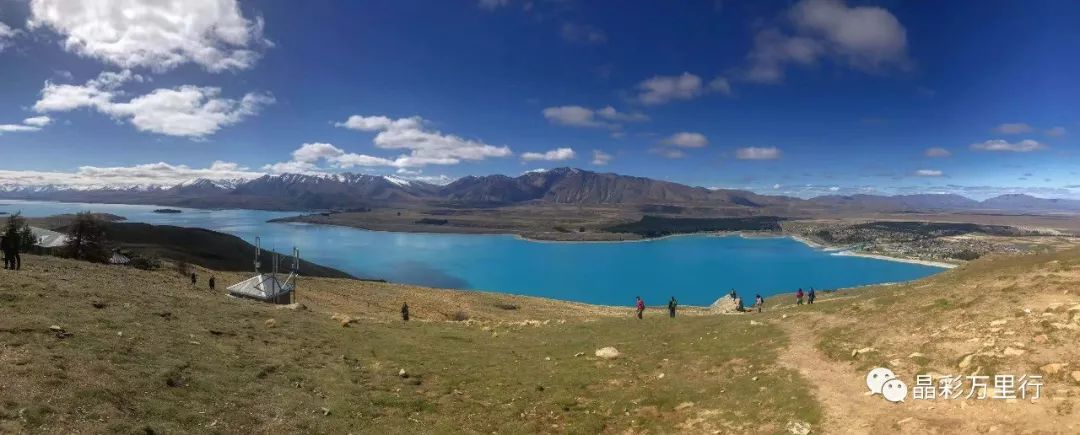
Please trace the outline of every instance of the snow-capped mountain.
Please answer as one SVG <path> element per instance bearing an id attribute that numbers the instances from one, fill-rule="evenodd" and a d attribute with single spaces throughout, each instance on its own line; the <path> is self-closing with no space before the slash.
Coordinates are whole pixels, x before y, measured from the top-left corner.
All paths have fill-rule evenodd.
<path id="1" fill-rule="evenodd" d="M 112 185 L 34 185 L 0 184 L 0 198 L 167 205 L 200 208 L 238 208 L 288 210 L 358 209 L 382 206 L 403 206 L 419 203 L 455 203 L 465 205 L 499 206 L 526 203 L 595 204 L 627 204 L 644 210 L 653 205 L 690 205 L 757 213 L 817 212 L 832 210 L 899 212 L 910 211 L 989 210 L 1012 212 L 1080 212 L 1080 201 L 1036 198 L 1025 195 L 1009 195 L 977 201 L 958 195 L 920 195 L 878 196 L 872 195 L 826 196 L 805 200 L 791 197 L 762 195 L 746 191 L 695 187 L 666 181 L 570 168 L 556 168 L 542 171 L 528 171 L 516 177 L 503 175 L 467 176 L 443 186 L 398 177 L 348 173 L 266 175 L 249 180 L 192 179 L 169 187 L 152 184 Z"/>

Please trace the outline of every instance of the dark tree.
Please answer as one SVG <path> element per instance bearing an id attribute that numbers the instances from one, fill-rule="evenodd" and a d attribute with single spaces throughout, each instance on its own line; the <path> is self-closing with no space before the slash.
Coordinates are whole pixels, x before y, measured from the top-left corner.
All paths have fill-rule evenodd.
<path id="1" fill-rule="evenodd" d="M 75 219 L 68 231 L 68 238 L 64 250 L 67 257 L 93 262 L 104 263 L 108 261 L 109 255 L 105 234 L 105 229 L 103 223 L 100 219 L 89 212 L 82 212 L 77 214 Z"/>
<path id="2" fill-rule="evenodd" d="M 13 246 L 17 247 L 20 252 L 26 252 L 33 244 L 35 240 L 29 230 L 29 227 L 18 211 L 8 217 L 7 223 L 3 234 L 4 238 L 17 241 Z"/>

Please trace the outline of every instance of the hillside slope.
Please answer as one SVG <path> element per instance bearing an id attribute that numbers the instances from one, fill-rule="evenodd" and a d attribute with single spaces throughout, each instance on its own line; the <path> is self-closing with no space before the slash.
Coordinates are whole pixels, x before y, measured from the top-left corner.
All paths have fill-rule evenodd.
<path id="1" fill-rule="evenodd" d="M 822 293 L 818 304 L 794 307 L 788 294 L 768 300 L 764 314 L 712 315 L 693 309 L 671 320 L 659 309 L 648 309 L 645 320 L 632 319 L 630 310 L 486 293 L 427 289 L 391 284 L 315 278 L 302 279 L 298 297 L 307 309 L 289 309 L 240 300 L 192 286 L 181 276 L 27 255 L 23 272 L 0 271 L 0 371 L 10 375 L 0 378 L 0 432 L 246 432 L 385 433 L 389 432 L 612 433 L 778 433 L 809 426 L 815 433 L 916 433 L 997 432 L 1074 433 L 1079 429 L 1074 403 L 1080 394 L 1077 342 L 1080 317 L 1080 250 L 1016 257 L 989 257 L 915 283 Z M 964 400 L 892 404 L 864 394 L 866 368 L 887 365 L 912 386 L 915 373 L 1045 373 L 1044 397 L 1038 401 Z M 396 313 L 402 300 L 410 303 L 415 321 L 403 324 Z M 616 347 L 622 355 L 615 359 L 597 358 L 593 351 L 606 346 Z M 244 278 L 244 273 L 218 273 L 221 284 Z M 1050 375 L 1043 366 L 1066 363 Z"/>

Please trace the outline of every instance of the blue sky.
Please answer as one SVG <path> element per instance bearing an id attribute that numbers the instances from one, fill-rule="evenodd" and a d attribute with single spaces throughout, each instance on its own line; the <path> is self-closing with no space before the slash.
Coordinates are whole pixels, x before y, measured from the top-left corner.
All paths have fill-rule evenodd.
<path id="1" fill-rule="evenodd" d="M 166 7 L 138 0 L 118 0 L 94 7 L 67 0 L 0 0 L 0 183 L 165 184 L 193 177 L 229 178 L 288 171 L 315 172 L 352 171 L 442 182 L 470 174 L 516 174 L 532 169 L 568 166 L 652 177 L 708 187 L 743 188 L 774 194 L 955 192 L 978 198 L 1013 192 L 1080 199 L 1080 89 L 1075 78 L 1080 76 L 1080 5 L 1069 2 L 863 2 L 831 0 L 774 1 L 588 2 L 579 0 L 385 1 L 322 2 L 193 0 Z"/>

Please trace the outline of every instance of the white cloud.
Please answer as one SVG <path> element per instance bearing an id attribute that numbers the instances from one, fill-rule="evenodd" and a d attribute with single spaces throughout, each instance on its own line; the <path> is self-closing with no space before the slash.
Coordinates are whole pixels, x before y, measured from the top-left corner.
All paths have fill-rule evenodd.
<path id="1" fill-rule="evenodd" d="M 1006 134 L 1018 134 L 1029 133 L 1033 131 L 1033 128 L 1029 125 L 1025 123 L 1005 123 L 999 125 L 992 130 L 997 133 Z"/>
<path id="2" fill-rule="evenodd" d="M 683 150 L 675 148 L 670 148 L 658 147 L 650 149 L 651 153 L 657 154 L 670 159 L 680 159 L 686 156 Z"/>
<path id="3" fill-rule="evenodd" d="M 216 180 L 249 179 L 264 175 L 260 172 L 254 172 L 245 167 L 232 162 L 215 161 L 207 168 L 193 168 L 183 165 L 174 165 L 162 162 L 122 167 L 107 167 L 85 166 L 80 167 L 74 172 L 22 171 L 0 170 L 0 184 L 24 186 L 61 186 L 79 188 L 96 188 L 142 186 L 156 186 L 169 187 L 194 178 L 204 178 Z"/>
<path id="4" fill-rule="evenodd" d="M 52 122 L 51 118 L 47 116 L 37 116 L 35 117 L 27 118 L 23 120 L 24 124 L 33 126 L 38 127 L 42 127 L 46 126 Z"/>
<path id="5" fill-rule="evenodd" d="M 990 140 L 980 143 L 971 144 L 970 148 L 974 150 L 987 151 L 1022 152 L 1028 152 L 1037 151 L 1045 148 L 1045 145 L 1037 141 L 1028 139 L 1013 143 L 999 139 Z"/>
<path id="6" fill-rule="evenodd" d="M 750 64 L 744 75 L 746 80 L 763 83 L 777 83 L 783 80 L 787 65 L 814 65 L 825 55 L 859 70 L 874 72 L 895 68 L 906 68 L 908 64 L 906 30 L 892 13 L 885 9 L 873 6 L 848 7 L 842 0 L 802 0 L 791 7 L 784 17 L 791 30 L 790 35 L 772 26 L 758 32 L 754 39 L 754 47 L 748 57 Z"/>
<path id="7" fill-rule="evenodd" d="M 333 168 L 346 169 L 360 167 L 394 166 L 394 160 L 362 154 L 350 153 L 329 143 L 305 143 L 299 148 L 293 151 L 291 161 L 265 165 L 262 169 L 271 173 L 315 173 L 324 172 L 320 164 L 327 163 Z"/>
<path id="8" fill-rule="evenodd" d="M 542 110 L 543 116 L 554 124 L 576 127 L 594 127 L 615 129 L 620 127 L 620 123 L 627 122 L 641 122 L 649 120 L 648 116 L 638 112 L 627 113 L 618 111 L 610 105 L 596 110 L 581 106 L 571 105 L 569 106 L 561 106 L 549 107 Z"/>
<path id="9" fill-rule="evenodd" d="M 6 24 L 0 21 L 0 52 L 4 51 L 4 50 L 12 45 L 12 41 L 19 33 L 19 31 L 12 28 Z"/>
<path id="10" fill-rule="evenodd" d="M 699 148 L 704 147 L 708 144 L 708 140 L 703 134 L 691 132 L 680 132 L 671 136 L 663 141 L 664 144 L 687 148 Z"/>
<path id="11" fill-rule="evenodd" d="M 745 147 L 736 150 L 736 158 L 742 160 L 768 160 L 781 158 L 782 151 L 775 147 Z"/>
<path id="12" fill-rule="evenodd" d="M 158 71 L 165 71 L 187 63 L 195 63 L 212 72 L 247 69 L 253 66 L 259 57 L 258 49 L 272 44 L 262 37 L 263 23 L 261 18 L 250 20 L 244 17 L 236 0 L 194 0 L 172 1 L 139 0 L 80 1 L 66 0 L 31 0 L 29 25 L 31 29 L 46 28 L 53 30 L 64 38 L 62 45 L 68 51 L 125 68 L 145 67 Z"/>
<path id="13" fill-rule="evenodd" d="M 544 161 L 563 161 L 573 159 L 576 155 L 572 148 L 566 147 L 548 151 L 543 153 L 529 152 L 522 154 L 522 160 L 529 161 L 543 160 Z"/>
<path id="14" fill-rule="evenodd" d="M 743 77 L 747 80 L 760 83 L 780 83 L 784 77 L 784 70 L 788 64 L 809 65 L 815 64 L 825 49 L 821 42 L 811 38 L 796 36 L 787 36 L 775 29 L 765 29 L 754 36 L 754 47 L 749 56 L 751 64 Z"/>
<path id="15" fill-rule="evenodd" d="M 677 76 L 655 76 L 639 83 L 637 87 L 639 92 L 637 99 L 642 103 L 648 105 L 662 104 L 676 100 L 687 100 L 699 97 L 711 92 L 716 92 L 729 95 L 731 91 L 730 85 L 724 77 L 717 77 L 706 86 L 700 77 L 691 73 L 685 72 Z"/>
<path id="16" fill-rule="evenodd" d="M 1056 126 L 1049 129 L 1045 131 L 1045 135 L 1052 137 L 1059 137 L 1064 136 L 1068 133 L 1065 128 L 1060 126 Z"/>
<path id="17" fill-rule="evenodd" d="M 594 27 L 588 25 L 571 23 L 564 23 L 560 31 L 560 35 L 565 41 L 578 44 L 595 45 L 602 44 L 607 41 L 607 36 L 603 31 Z"/>
<path id="18" fill-rule="evenodd" d="M 282 162 L 264 165 L 261 170 L 274 174 L 279 174 L 292 173 L 299 174 L 320 173 L 324 172 L 315 164 L 306 162 L 290 161 Z"/>
<path id="19" fill-rule="evenodd" d="M 0 124 L 0 133 L 21 132 L 26 132 L 39 131 L 40 127 L 30 125 L 18 124 Z"/>
<path id="20" fill-rule="evenodd" d="M 454 165 L 464 160 L 477 161 L 492 157 L 507 157 L 513 154 L 509 147 L 492 145 L 476 140 L 470 140 L 431 129 L 427 126 L 427 121 L 420 117 L 393 119 L 383 116 L 366 116 L 352 115 L 344 122 L 335 123 L 336 126 L 362 131 L 377 132 L 373 142 L 376 147 L 384 149 L 395 149 L 409 151 L 392 160 L 353 159 L 355 164 L 377 162 L 396 167 L 419 167 L 429 165 Z"/>
<path id="21" fill-rule="evenodd" d="M 927 169 L 922 169 L 915 171 L 915 176 L 926 177 L 939 177 L 943 175 L 943 172 L 939 170 Z"/>
<path id="22" fill-rule="evenodd" d="M 270 95 L 250 93 L 238 100 L 219 97 L 221 88 L 209 87 L 182 86 L 174 89 L 158 89 L 124 103 L 114 103 L 104 111 L 116 118 L 126 118 L 139 130 L 174 136 L 181 136 L 198 138 L 216 133 L 220 128 L 238 123 L 245 118 L 256 114 L 263 106 L 273 103 L 274 99 Z"/>
<path id="23" fill-rule="evenodd" d="M 637 112 L 625 113 L 627 112 L 618 112 L 613 106 L 607 106 L 595 111 L 596 115 L 604 119 L 621 122 L 639 122 L 648 121 L 649 117 L 643 113 Z"/>
<path id="24" fill-rule="evenodd" d="M 924 156 L 934 158 L 940 158 L 949 157 L 953 154 L 950 151 L 944 148 L 936 147 L 932 148 L 925 149 Z"/>
<path id="25" fill-rule="evenodd" d="M 24 119 L 22 124 L 0 124 L 0 134 L 16 132 L 34 132 L 39 131 L 50 123 L 51 119 L 46 116 L 38 116 Z"/>
<path id="26" fill-rule="evenodd" d="M 32 108 L 39 113 L 68 111 L 83 108 L 90 108 L 116 119 L 129 121 L 138 130 L 174 136 L 201 138 L 215 133 L 223 127 L 235 124 L 259 112 L 261 108 L 274 102 L 274 98 L 266 94 L 250 93 L 238 100 L 220 97 L 221 88 L 212 87 L 182 86 L 170 89 L 156 89 L 147 94 L 133 98 L 125 102 L 114 101 L 121 93 L 118 88 L 128 81 L 142 81 L 142 77 L 125 70 L 119 73 L 105 72 L 83 85 L 57 84 L 47 81 L 41 92 L 41 97 Z"/>
<path id="27" fill-rule="evenodd" d="M 593 158 L 591 162 L 593 165 L 600 166 L 604 166 L 608 164 L 613 158 L 613 156 L 600 150 L 593 150 Z"/>

